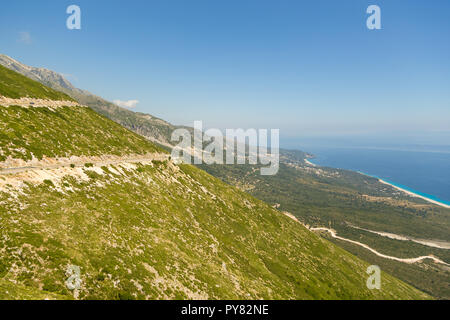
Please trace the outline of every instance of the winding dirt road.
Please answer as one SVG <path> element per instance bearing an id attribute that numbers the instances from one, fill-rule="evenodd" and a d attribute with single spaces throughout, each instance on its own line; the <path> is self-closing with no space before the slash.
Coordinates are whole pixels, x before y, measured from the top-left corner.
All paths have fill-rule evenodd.
<path id="1" fill-rule="evenodd" d="M 155 160 L 160 161 L 168 160 L 170 155 L 161 153 L 156 153 L 154 154 L 149 154 L 141 156 L 117 157 L 109 159 L 104 159 L 97 157 L 86 157 L 75 159 L 54 160 L 53 159 L 54 163 L 41 162 L 24 166 L 14 167 L 0 168 L 0 175 L 5 175 L 18 173 L 25 172 L 31 170 L 54 169 L 73 166 L 76 167 L 84 167 L 86 163 L 91 163 L 97 166 L 105 166 L 118 164 L 123 163 L 136 163 L 144 161 L 151 161 Z"/>
<path id="2" fill-rule="evenodd" d="M 416 263 L 422 261 L 426 259 L 430 259 L 437 263 L 445 265 L 450 266 L 449 264 L 435 257 L 431 256 L 423 256 L 415 258 L 410 258 L 404 259 L 383 254 L 379 252 L 365 244 L 352 240 L 338 236 L 335 231 L 324 227 L 319 227 L 317 228 L 311 228 L 308 230 L 315 231 L 325 231 L 331 234 L 333 238 L 352 243 L 362 247 L 383 258 L 393 260 L 410 264 Z"/>
<path id="3" fill-rule="evenodd" d="M 31 98 L 23 97 L 19 99 L 8 98 L 0 95 L 0 106 L 6 106 L 4 107 L 15 106 L 19 106 L 27 108 L 34 107 L 47 107 L 54 108 L 66 106 L 73 107 L 88 107 L 83 105 L 82 105 L 77 102 L 73 101 L 52 100 L 44 99 Z"/>
<path id="4" fill-rule="evenodd" d="M 392 233 L 375 231 L 358 227 L 349 224 L 349 226 L 355 229 L 361 230 L 375 234 L 392 239 L 402 241 L 409 241 L 421 244 L 422 245 L 431 247 L 436 248 L 448 250 L 450 249 L 450 242 L 445 241 L 441 240 L 437 240 L 417 239 L 401 235 L 394 234 Z"/>

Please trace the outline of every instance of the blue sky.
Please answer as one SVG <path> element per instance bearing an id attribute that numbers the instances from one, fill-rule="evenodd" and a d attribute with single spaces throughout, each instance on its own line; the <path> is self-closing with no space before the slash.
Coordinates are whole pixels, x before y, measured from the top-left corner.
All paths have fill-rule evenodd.
<path id="1" fill-rule="evenodd" d="M 234 0 L 94 1 L 32 1 L 14 0 L 2 5 L 0 16 L 0 52 L 33 66 L 42 66 L 64 74 L 77 86 L 111 100 L 138 100 L 139 104 L 132 110 L 150 113 L 176 124 L 192 125 L 194 120 L 203 120 L 205 127 L 232 128 L 281 128 L 281 136 L 328 135 L 368 135 L 381 133 L 404 134 L 450 131 L 450 0 L 372 1 L 359 0 L 295 1 Z M 371 4 L 380 5 L 382 15 L 382 30 L 369 31 L 366 27 L 366 8 Z M 72 4 L 80 5 L 82 13 L 82 30 L 66 29 L 66 7 Z"/>

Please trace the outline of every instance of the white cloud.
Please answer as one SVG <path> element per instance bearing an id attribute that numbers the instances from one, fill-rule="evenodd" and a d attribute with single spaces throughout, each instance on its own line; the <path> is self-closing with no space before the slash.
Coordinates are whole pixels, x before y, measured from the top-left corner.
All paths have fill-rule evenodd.
<path id="1" fill-rule="evenodd" d="M 25 31 L 21 31 L 23 32 L 19 32 L 19 37 L 17 41 L 21 43 L 26 44 L 28 45 L 32 43 L 32 41 L 30 33 Z"/>
<path id="2" fill-rule="evenodd" d="M 121 107 L 127 108 L 132 109 L 130 108 L 135 108 L 136 106 L 139 102 L 138 100 L 129 100 L 127 101 L 117 100 L 112 101 L 117 105 Z"/>

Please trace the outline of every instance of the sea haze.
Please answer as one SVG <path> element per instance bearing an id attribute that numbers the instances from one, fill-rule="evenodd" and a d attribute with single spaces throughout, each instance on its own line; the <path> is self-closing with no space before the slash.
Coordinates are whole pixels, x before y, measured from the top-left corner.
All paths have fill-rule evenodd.
<path id="1" fill-rule="evenodd" d="M 417 151 L 418 146 L 413 150 L 400 150 L 377 148 L 335 147 L 319 147 L 309 146 L 301 149 L 315 155 L 317 157 L 311 161 L 317 165 L 358 171 L 384 179 L 397 185 L 406 187 L 410 190 L 422 194 L 429 195 L 446 202 L 450 202 L 450 153 L 441 149 L 441 151 L 428 147 L 423 147 L 424 151 Z"/>

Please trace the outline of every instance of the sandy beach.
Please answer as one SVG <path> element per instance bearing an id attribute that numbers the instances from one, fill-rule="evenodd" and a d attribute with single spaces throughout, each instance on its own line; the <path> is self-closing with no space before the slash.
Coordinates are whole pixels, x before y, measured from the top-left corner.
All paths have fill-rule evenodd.
<path id="1" fill-rule="evenodd" d="M 377 179 L 382 183 L 388 185 L 409 195 L 413 197 L 417 197 L 439 206 L 444 207 L 450 209 L 450 205 L 431 199 L 421 195 L 415 193 L 397 186 L 385 181 L 381 179 Z"/>
<path id="2" fill-rule="evenodd" d="M 315 164 L 311 162 L 306 159 L 304 159 L 304 162 L 309 165 L 315 167 L 317 166 Z"/>

